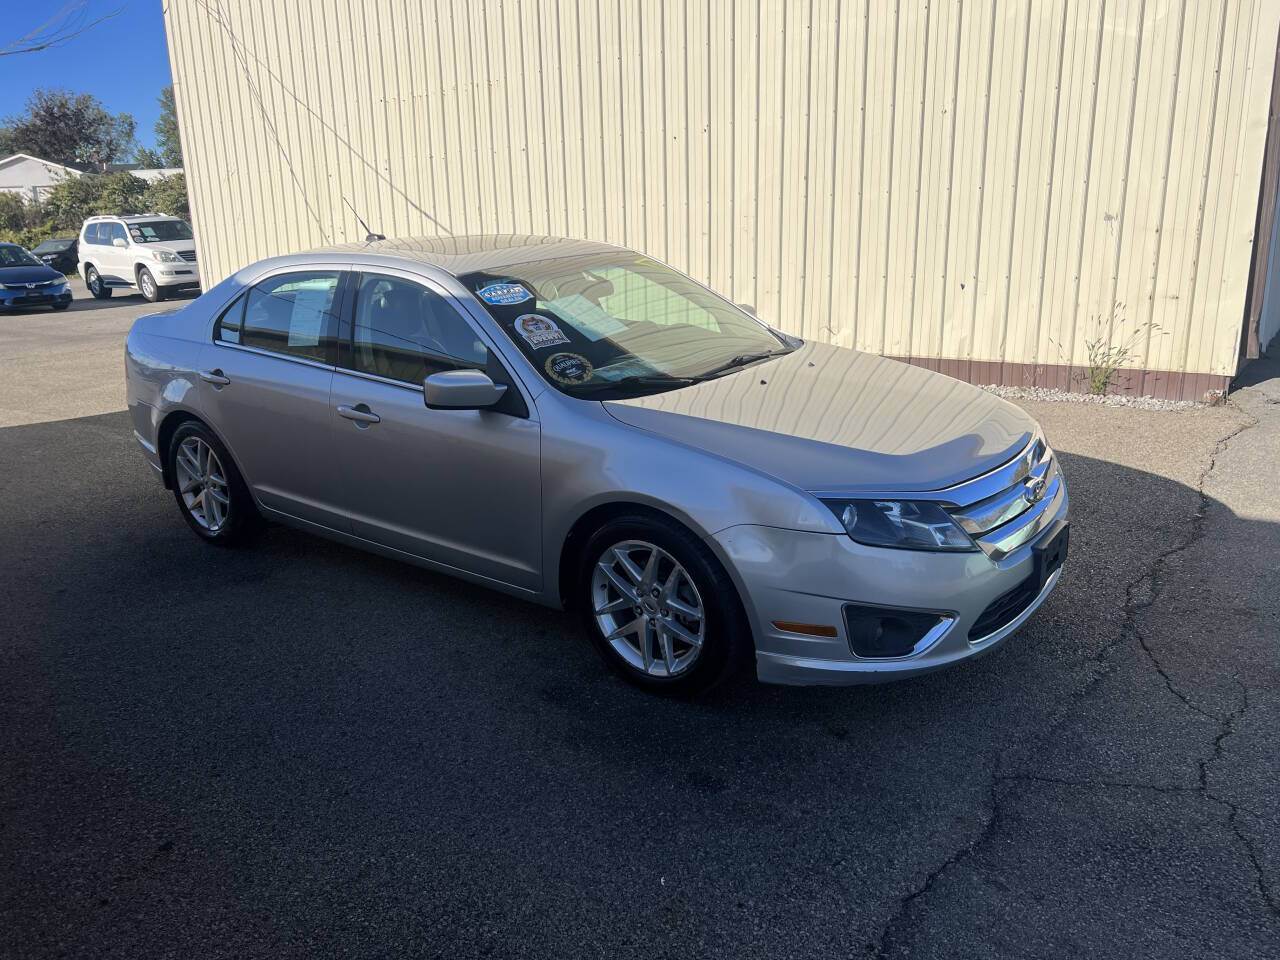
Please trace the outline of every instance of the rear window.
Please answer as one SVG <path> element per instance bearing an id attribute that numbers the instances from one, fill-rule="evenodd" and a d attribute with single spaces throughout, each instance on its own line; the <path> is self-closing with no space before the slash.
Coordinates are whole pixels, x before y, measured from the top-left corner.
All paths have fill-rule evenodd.
<path id="1" fill-rule="evenodd" d="M 93 223 L 87 225 L 84 229 L 84 241 L 89 244 L 97 244 L 99 241 L 98 237 L 99 233 L 99 223 Z"/>

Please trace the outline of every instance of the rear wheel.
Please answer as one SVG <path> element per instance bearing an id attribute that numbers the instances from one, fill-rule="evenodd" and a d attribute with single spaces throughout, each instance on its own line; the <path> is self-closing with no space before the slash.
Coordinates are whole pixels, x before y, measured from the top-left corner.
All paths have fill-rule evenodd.
<path id="1" fill-rule="evenodd" d="M 605 661 L 625 678 L 651 691 L 690 696 L 715 686 L 744 661 L 750 648 L 749 632 L 733 584 L 710 551 L 692 534 L 673 522 L 640 515 L 620 517 L 605 524 L 587 543 L 580 584 L 586 627 Z"/>
<path id="2" fill-rule="evenodd" d="M 106 286 L 96 268 L 91 265 L 86 268 L 85 275 L 86 285 L 93 296 L 98 299 L 106 299 L 111 297 L 112 289 Z"/>
<path id="3" fill-rule="evenodd" d="M 151 302 L 157 302 L 164 299 L 164 292 L 156 283 L 153 276 L 146 267 L 141 267 L 138 273 L 138 286 L 145 299 Z"/>
<path id="4" fill-rule="evenodd" d="M 176 428 L 169 447 L 169 467 L 178 506 L 189 526 L 204 540 L 217 544 L 241 543 L 257 524 L 258 516 L 247 487 L 224 446 L 204 425 L 194 421 L 189 421 Z"/>

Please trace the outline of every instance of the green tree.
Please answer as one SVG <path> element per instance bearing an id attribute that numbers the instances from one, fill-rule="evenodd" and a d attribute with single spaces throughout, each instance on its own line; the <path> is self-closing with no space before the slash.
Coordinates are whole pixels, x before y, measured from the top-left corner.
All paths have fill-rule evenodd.
<path id="1" fill-rule="evenodd" d="M 163 88 L 158 98 L 161 110 L 154 129 L 156 135 L 157 151 L 163 162 L 160 166 L 171 167 L 183 167 L 183 160 L 173 87 L 170 85 Z"/>
<path id="2" fill-rule="evenodd" d="M 89 174 L 76 178 L 70 178 L 55 185 L 42 205 L 50 227 L 54 230 L 78 230 L 86 218 L 95 215 L 146 213 L 148 183 L 126 172 L 109 174 Z"/>
<path id="3" fill-rule="evenodd" d="M 145 205 L 148 212 L 161 213 L 190 220 L 190 212 L 185 177 L 182 173 L 158 179 L 149 184 L 145 194 Z"/>
<path id="4" fill-rule="evenodd" d="M 112 115 L 91 94 L 73 94 L 68 91 L 37 89 L 28 100 L 25 113 L 5 120 L 0 132 L 0 153 L 22 152 L 62 164 L 104 170 L 107 164 L 118 161 L 129 155 L 134 144 L 136 123 L 128 113 Z"/>

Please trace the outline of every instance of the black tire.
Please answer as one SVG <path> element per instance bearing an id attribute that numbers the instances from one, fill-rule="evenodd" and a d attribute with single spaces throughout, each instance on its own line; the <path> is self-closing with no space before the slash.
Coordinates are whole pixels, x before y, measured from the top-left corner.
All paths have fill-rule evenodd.
<path id="1" fill-rule="evenodd" d="M 96 268 L 91 265 L 85 269 L 85 279 L 86 285 L 94 297 L 98 299 L 109 299 L 112 294 L 112 289 L 103 282 Z"/>
<path id="2" fill-rule="evenodd" d="M 583 549 L 576 596 L 586 631 L 603 659 L 619 676 L 644 689 L 669 696 L 688 697 L 707 692 L 750 664 L 753 647 L 749 627 L 734 584 L 712 552 L 690 531 L 670 519 L 639 513 L 623 515 L 608 521 L 591 536 Z M 701 649 L 690 667 L 674 676 L 655 676 L 630 663 L 606 639 L 593 610 L 593 575 L 600 558 L 615 545 L 628 541 L 641 541 L 658 546 L 682 566 L 701 596 L 705 624 Z"/>
<path id="3" fill-rule="evenodd" d="M 137 279 L 139 290 L 147 301 L 153 303 L 163 301 L 165 297 L 165 292 L 155 281 L 154 277 L 146 267 L 141 267 L 138 272 Z"/>
<path id="4" fill-rule="evenodd" d="M 183 423 L 174 431 L 167 453 L 167 464 L 175 498 L 183 518 L 195 533 L 208 543 L 223 546 L 244 544 L 261 527 L 261 519 L 245 482 L 229 453 L 217 437 L 203 423 L 191 420 Z M 229 500 L 224 521 L 215 529 L 211 529 L 199 520 L 188 505 L 183 491 L 178 459 L 183 443 L 190 438 L 196 438 L 211 448 L 223 470 Z"/>

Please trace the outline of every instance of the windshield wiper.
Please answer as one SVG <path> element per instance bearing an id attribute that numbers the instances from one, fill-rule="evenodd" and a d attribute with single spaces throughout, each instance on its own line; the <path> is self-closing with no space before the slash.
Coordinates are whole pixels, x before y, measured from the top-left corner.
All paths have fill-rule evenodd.
<path id="1" fill-rule="evenodd" d="M 685 386 L 697 382 L 697 378 L 647 374 L 633 374 L 614 380 L 601 379 L 596 381 L 574 385 L 579 389 L 591 389 L 638 385 L 645 386 Z"/>
<path id="2" fill-rule="evenodd" d="M 707 371 L 693 379 L 697 381 L 701 381 L 714 378 L 741 367 L 782 354 L 788 351 L 767 351 L 760 353 L 736 355 L 723 363 Z"/>

